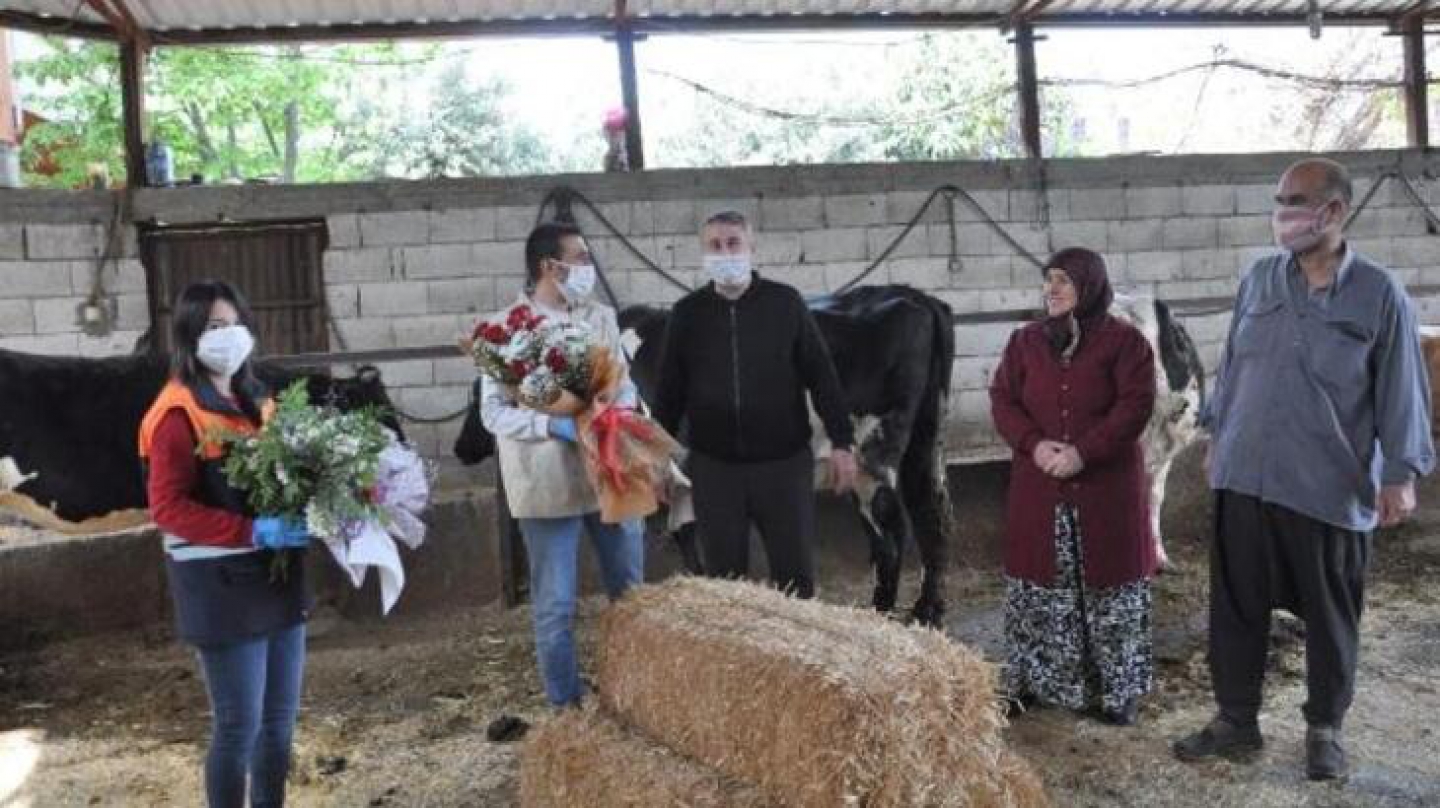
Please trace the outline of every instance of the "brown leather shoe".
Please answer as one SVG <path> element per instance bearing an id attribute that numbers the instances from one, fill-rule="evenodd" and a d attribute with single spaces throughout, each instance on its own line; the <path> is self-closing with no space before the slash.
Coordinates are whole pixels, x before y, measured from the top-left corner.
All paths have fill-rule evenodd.
<path id="1" fill-rule="evenodd" d="M 1312 725 L 1307 728 L 1306 741 L 1306 770 L 1308 778 L 1316 781 L 1345 779 L 1349 773 L 1348 757 L 1341 743 L 1339 728 L 1316 725 Z"/>
<path id="2" fill-rule="evenodd" d="M 1260 751 L 1263 747 L 1263 739 L 1257 723 L 1242 725 L 1234 723 L 1223 716 L 1218 715 L 1199 731 L 1174 742 L 1172 752 L 1180 761 L 1191 762 L 1213 757 L 1237 758 Z"/>

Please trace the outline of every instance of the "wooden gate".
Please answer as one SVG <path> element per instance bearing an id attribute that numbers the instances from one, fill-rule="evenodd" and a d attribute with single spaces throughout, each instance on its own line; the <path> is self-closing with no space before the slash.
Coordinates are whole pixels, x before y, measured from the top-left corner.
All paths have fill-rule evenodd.
<path id="1" fill-rule="evenodd" d="M 327 244 L 327 229 L 324 220 L 298 222 L 169 226 L 145 228 L 140 234 L 141 258 L 146 268 L 152 326 L 152 345 L 161 350 L 169 350 L 171 309 L 177 294 L 190 283 L 205 279 L 223 280 L 236 286 L 248 300 L 256 315 L 258 350 L 267 356 L 329 351 L 322 256 Z"/>

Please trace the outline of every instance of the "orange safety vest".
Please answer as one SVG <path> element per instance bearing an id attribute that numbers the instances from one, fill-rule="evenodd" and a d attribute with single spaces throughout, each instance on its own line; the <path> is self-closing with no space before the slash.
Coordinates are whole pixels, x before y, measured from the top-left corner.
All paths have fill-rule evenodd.
<path id="1" fill-rule="evenodd" d="M 212 461 L 218 460 L 224 455 L 224 444 L 216 438 L 225 435 L 249 435 L 257 431 L 255 425 L 244 415 L 213 412 L 202 407 L 191 389 L 179 381 L 171 379 L 164 387 L 141 422 L 138 438 L 139 457 L 148 461 L 155 432 L 166 414 L 175 409 L 183 410 L 197 439 L 200 458 Z M 266 399 L 261 406 L 262 422 L 270 419 L 274 411 L 274 399 Z"/>

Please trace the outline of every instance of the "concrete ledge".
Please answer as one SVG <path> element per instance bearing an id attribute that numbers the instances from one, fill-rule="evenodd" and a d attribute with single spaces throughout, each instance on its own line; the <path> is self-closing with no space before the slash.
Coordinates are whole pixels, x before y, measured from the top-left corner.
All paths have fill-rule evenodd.
<path id="1" fill-rule="evenodd" d="M 146 626 L 170 620 L 171 608 L 159 534 L 153 526 L 121 533 L 49 539 L 32 543 L 0 546 L 0 651 L 71 637 Z M 448 496 L 435 503 L 426 518 L 431 532 L 419 551 L 401 550 L 407 573 L 407 586 L 391 617 L 498 601 L 500 592 L 499 553 L 496 537 L 493 492 L 486 488 Z M 372 575 L 359 591 L 350 585 L 322 547 L 310 552 L 308 562 L 317 605 L 333 604 L 348 619 L 380 618 L 378 586 Z"/>
<path id="2" fill-rule="evenodd" d="M 547 191 L 562 184 L 574 187 L 598 203 L 705 199 L 732 202 L 773 198 L 867 194 L 894 191 L 924 191 L 946 182 L 977 190 L 1004 189 L 1035 190 L 1042 168 L 1045 187 L 1060 188 L 1271 183 L 1299 152 L 1224 155 L 1140 156 L 1058 159 L 1037 164 L 1022 160 L 655 170 L 629 174 L 576 174 L 513 178 L 484 178 L 278 186 L 257 185 L 135 190 L 132 221 L 158 220 L 170 223 L 318 218 L 350 213 L 514 207 L 525 209 L 527 222 L 533 219 L 533 210 Z M 108 222 L 113 196 L 126 191 L 0 190 L 0 222 Z M 1363 178 L 1390 168 L 1402 168 L 1414 176 L 1440 166 L 1440 158 L 1411 150 L 1380 150 L 1332 154 Z"/>
<path id="3" fill-rule="evenodd" d="M 51 541 L 0 547 L 0 650 L 35 644 L 62 637 L 148 625 L 164 618 L 169 612 L 160 536 L 153 527 L 119 533 L 79 537 L 58 537 Z"/>

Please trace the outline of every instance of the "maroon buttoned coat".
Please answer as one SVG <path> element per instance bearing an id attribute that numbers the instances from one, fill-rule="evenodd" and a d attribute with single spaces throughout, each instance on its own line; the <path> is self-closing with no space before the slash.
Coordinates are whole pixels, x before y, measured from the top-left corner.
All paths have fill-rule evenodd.
<path id="1" fill-rule="evenodd" d="M 1077 506 L 1087 585 L 1104 589 L 1151 576 L 1157 562 L 1149 523 L 1147 481 L 1139 439 L 1154 407 L 1156 382 L 1152 349 L 1142 334 L 1131 325 L 1105 314 L 1084 330 L 1078 347 L 1067 365 L 1050 344 L 1040 322 L 1029 324 L 1012 334 L 990 388 L 993 420 L 1000 434 L 1014 451 L 1008 500 L 1005 566 L 1007 575 L 1049 587 L 1055 574 L 1054 522 L 1057 505 L 1063 501 Z M 1045 438 L 1074 445 L 1084 461 L 1084 469 L 1069 480 L 1058 480 L 1043 473 L 1032 459 L 1034 447 Z"/>

